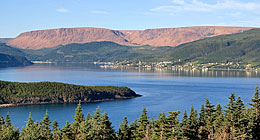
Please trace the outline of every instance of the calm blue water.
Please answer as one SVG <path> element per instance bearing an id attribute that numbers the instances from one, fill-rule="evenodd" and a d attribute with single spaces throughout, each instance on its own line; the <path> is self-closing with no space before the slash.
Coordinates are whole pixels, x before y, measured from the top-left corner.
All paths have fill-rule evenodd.
<path id="1" fill-rule="evenodd" d="M 244 102 L 249 102 L 249 100 L 253 95 L 255 86 L 260 83 L 260 74 L 256 72 L 222 71 L 209 71 L 205 72 L 201 71 L 153 71 L 131 70 L 122 70 L 100 69 L 96 66 L 90 65 L 74 65 L 70 64 L 66 65 L 42 65 L 35 65 L 19 68 L 10 68 L 0 69 L 0 80 L 25 82 L 38 81 L 52 81 L 70 83 L 84 85 L 102 85 L 125 86 L 129 87 L 139 94 L 144 95 L 141 97 L 132 99 L 102 102 L 96 103 L 82 103 L 83 114 L 94 113 L 96 108 L 100 105 L 101 111 L 109 114 L 110 119 L 115 127 L 117 129 L 124 116 L 128 117 L 129 121 L 133 121 L 140 116 L 143 107 L 147 108 L 150 117 L 157 118 L 158 114 L 164 112 L 166 113 L 177 109 L 183 113 L 184 109 L 189 110 L 192 104 L 195 108 L 199 110 L 206 97 L 214 104 L 220 103 L 224 105 L 228 103 L 228 96 L 233 92 L 241 96 Z M 24 106 L 4 108 L 0 108 L 0 115 L 5 116 L 9 112 L 13 124 L 20 128 L 25 125 L 25 123 L 30 111 L 35 121 L 40 121 L 45 113 L 47 109 L 51 120 L 58 120 L 60 125 L 64 125 L 66 120 L 73 121 L 72 118 L 75 112 L 76 104 L 54 104 L 52 105 L 38 105 Z"/>

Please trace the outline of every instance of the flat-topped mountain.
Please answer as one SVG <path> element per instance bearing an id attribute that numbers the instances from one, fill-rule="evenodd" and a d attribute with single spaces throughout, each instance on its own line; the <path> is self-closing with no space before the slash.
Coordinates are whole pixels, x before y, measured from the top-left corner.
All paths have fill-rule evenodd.
<path id="1" fill-rule="evenodd" d="M 109 41 L 124 45 L 134 46 L 139 45 L 164 46 L 176 46 L 185 43 L 205 38 L 210 37 L 226 34 L 240 33 L 246 30 L 252 29 L 254 27 L 231 27 L 209 26 L 200 26 L 196 27 L 192 27 L 170 28 L 152 29 L 142 30 L 113 30 L 101 28 L 92 28 L 88 27 L 84 28 L 66 28 L 54 29 L 42 30 L 26 32 L 21 34 L 15 38 L 8 41 L 7 44 L 18 48 L 27 49 L 34 49 L 49 48 L 54 47 L 60 45 L 64 45 L 72 43 L 84 43 L 96 41 Z"/>

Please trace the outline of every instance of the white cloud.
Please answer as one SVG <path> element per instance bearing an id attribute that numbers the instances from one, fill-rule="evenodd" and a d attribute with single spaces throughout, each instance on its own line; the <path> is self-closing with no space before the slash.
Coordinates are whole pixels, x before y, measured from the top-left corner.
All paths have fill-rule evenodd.
<path id="1" fill-rule="evenodd" d="M 246 11 L 258 14 L 260 14 L 260 2 L 244 2 L 232 0 L 220 0 L 213 4 L 206 3 L 199 0 L 186 0 L 188 1 L 180 0 L 172 0 L 173 5 L 159 6 L 154 8 L 149 11 L 158 12 L 166 12 L 170 14 L 176 13 L 179 12 L 191 11 L 200 12 L 211 12 L 220 11 L 220 12 L 224 10 L 227 11 L 232 11 L 236 13 L 235 11 Z"/>
<path id="2" fill-rule="evenodd" d="M 172 0 L 173 3 L 180 4 L 185 4 L 185 1 L 183 0 Z"/>
<path id="3" fill-rule="evenodd" d="M 92 14 L 104 14 L 102 15 L 110 14 L 106 11 L 100 10 L 93 10 L 89 12 Z"/>
<path id="4" fill-rule="evenodd" d="M 69 10 L 64 8 L 60 8 L 55 10 L 58 12 L 65 13 L 69 12 Z"/>

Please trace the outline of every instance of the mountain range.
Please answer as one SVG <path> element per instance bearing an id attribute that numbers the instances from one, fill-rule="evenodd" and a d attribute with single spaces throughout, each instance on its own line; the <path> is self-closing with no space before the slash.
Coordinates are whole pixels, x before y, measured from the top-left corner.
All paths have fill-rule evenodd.
<path id="1" fill-rule="evenodd" d="M 121 45 L 136 46 L 148 45 L 153 46 L 169 46 L 174 47 L 184 43 L 191 42 L 197 40 L 220 35 L 229 34 L 239 33 L 248 30 L 252 29 L 254 27 L 230 27 L 208 26 L 199 26 L 197 27 L 192 27 L 170 28 L 153 29 L 141 30 L 115 30 L 100 28 L 92 28 L 88 27 L 84 28 L 67 28 L 53 29 L 33 31 L 22 33 L 15 38 L 9 40 L 8 39 L 6 43 L 10 46 L 16 47 L 22 49 L 35 49 L 50 48 L 55 47 L 59 45 L 65 45 L 73 43 L 85 43 L 99 41 L 109 41 L 114 42 Z"/>
<path id="2" fill-rule="evenodd" d="M 108 39 L 104 35 L 103 39 L 99 33 L 100 39 L 101 40 L 84 43 L 71 43 L 63 45 L 59 45 L 50 47 L 47 43 L 45 47 L 38 49 L 33 49 L 14 47 L 15 45 L 9 46 L 12 41 L 19 39 L 21 35 L 16 38 L 7 40 L 7 43 L 0 43 L 0 53 L 13 57 L 20 56 L 19 58 L 24 57 L 31 61 L 69 62 L 77 63 L 78 62 L 92 62 L 97 61 L 106 62 L 127 61 L 135 63 L 140 61 L 145 62 L 154 62 L 169 61 L 176 62 L 176 64 L 184 64 L 188 62 L 203 64 L 201 63 L 223 63 L 234 62 L 245 66 L 250 63 L 254 67 L 260 67 L 260 59 L 259 55 L 260 51 L 260 29 L 256 29 L 233 27 L 234 28 L 222 27 L 223 28 L 214 27 L 215 35 L 212 34 L 207 37 L 193 41 L 184 43 L 174 47 L 167 45 L 163 46 L 143 45 L 131 44 L 133 45 L 123 45 L 114 41 L 101 41 Z M 31 35 L 26 37 L 31 38 L 32 45 L 39 45 L 43 42 L 33 42 L 45 35 L 39 34 L 33 39 Z M 196 27 L 201 32 L 202 34 L 202 29 L 208 30 L 213 27 Z M 216 36 L 218 30 L 223 30 L 222 35 Z M 188 35 L 187 37 L 182 38 L 187 41 L 193 35 Z M 236 32 L 238 33 L 225 34 L 230 31 Z M 38 30 L 27 34 L 39 33 Z M 54 40 L 55 36 L 53 38 L 45 39 L 49 41 Z M 70 35 L 65 34 L 63 40 Z M 52 36 L 46 34 L 45 38 Z M 194 32 L 195 28 L 194 27 L 190 27 Z M 113 30 L 104 29 L 109 32 Z M 156 36 L 160 38 L 163 34 Z M 95 30 L 102 30 L 94 27 Z M 120 37 L 121 33 L 117 32 Z M 185 32 L 187 32 L 188 27 L 187 27 Z M 61 30 L 60 28 L 55 31 Z M 48 30 L 52 32 L 54 30 Z M 163 43 L 169 43 L 168 41 Z M 129 44 L 130 42 L 125 42 Z M 69 41 L 73 41 L 73 39 Z"/>

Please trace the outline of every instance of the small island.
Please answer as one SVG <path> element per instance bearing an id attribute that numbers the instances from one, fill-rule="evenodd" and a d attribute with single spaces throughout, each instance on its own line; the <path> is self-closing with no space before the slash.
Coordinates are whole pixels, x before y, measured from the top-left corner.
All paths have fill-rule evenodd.
<path id="1" fill-rule="evenodd" d="M 140 97 L 141 95 L 136 94 L 134 91 L 127 87 L 103 86 L 86 86 L 69 84 L 54 82 L 36 82 L 28 83 L 14 82 L 0 81 L 0 107 L 18 106 L 23 105 L 46 104 L 70 103 L 87 102 L 95 102 L 112 100 L 123 99 L 127 99 L 136 97 Z"/>

